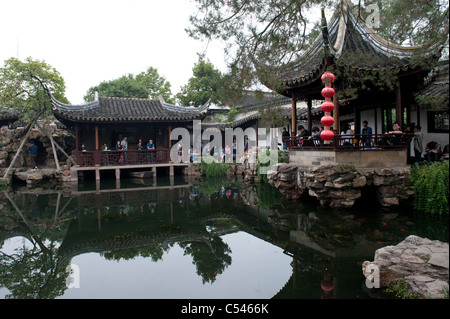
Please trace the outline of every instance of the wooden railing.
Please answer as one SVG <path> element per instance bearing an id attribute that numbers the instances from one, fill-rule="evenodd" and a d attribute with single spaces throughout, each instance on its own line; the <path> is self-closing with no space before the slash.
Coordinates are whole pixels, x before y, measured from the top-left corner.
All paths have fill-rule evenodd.
<path id="1" fill-rule="evenodd" d="M 170 154 L 169 149 L 158 149 L 156 150 L 144 150 L 136 151 L 138 150 L 120 151 L 82 151 L 76 152 L 76 164 L 82 167 L 99 166 L 109 166 L 132 165 L 157 164 L 169 163 L 170 159 Z"/>
<path id="2" fill-rule="evenodd" d="M 414 135 L 412 134 L 394 133 L 396 134 L 378 134 L 364 135 L 360 134 L 348 135 L 335 135 L 328 145 L 319 136 L 318 138 L 304 137 L 294 137 L 284 138 L 283 141 L 288 148 L 294 150 L 315 150 L 326 149 L 339 151 L 348 150 L 394 150 L 404 149 L 408 147 Z"/>

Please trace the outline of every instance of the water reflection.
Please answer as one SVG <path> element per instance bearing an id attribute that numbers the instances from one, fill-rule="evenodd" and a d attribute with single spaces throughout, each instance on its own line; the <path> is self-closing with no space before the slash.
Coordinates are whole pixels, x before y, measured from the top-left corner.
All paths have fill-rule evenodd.
<path id="1" fill-rule="evenodd" d="M 342 211 L 319 208 L 315 202 L 284 201 L 278 191 L 267 185 L 246 185 L 238 180 L 207 179 L 202 181 L 180 178 L 175 180 L 160 178 L 156 180 L 123 180 L 120 185 L 104 183 L 87 183 L 76 188 L 67 187 L 32 190 L 25 188 L 10 189 L 0 192 L 0 298 L 302 298 L 370 298 L 370 291 L 364 289 L 361 262 L 372 258 L 374 251 L 381 246 L 398 243 L 411 233 L 425 231 L 407 211 L 370 208 Z M 71 277 L 65 269 L 71 263 L 81 268 L 80 289 L 67 289 Z M 438 235 L 449 235 L 447 226 Z"/>

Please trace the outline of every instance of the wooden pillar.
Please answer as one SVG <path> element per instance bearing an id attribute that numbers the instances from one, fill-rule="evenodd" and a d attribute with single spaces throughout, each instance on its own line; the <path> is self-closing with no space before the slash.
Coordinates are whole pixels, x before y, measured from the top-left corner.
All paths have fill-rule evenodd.
<path id="1" fill-rule="evenodd" d="M 168 127 L 169 139 L 169 143 L 168 141 L 169 145 L 169 151 L 171 148 L 171 126 Z"/>
<path id="2" fill-rule="evenodd" d="M 312 131 L 312 101 L 311 97 L 308 97 L 307 102 L 307 128 L 311 133 Z"/>
<path id="3" fill-rule="evenodd" d="M 337 95 L 336 93 L 333 97 L 334 108 L 333 113 L 334 122 L 333 126 L 333 130 L 339 134 L 340 125 L 339 124 L 339 109 Z M 336 88 L 335 89 L 336 91 Z"/>
<path id="4" fill-rule="evenodd" d="M 361 120 L 359 108 L 357 104 L 355 104 L 353 108 L 354 110 L 354 120 L 355 124 L 354 131 L 355 134 L 361 134 Z"/>
<path id="5" fill-rule="evenodd" d="M 99 138 L 98 129 L 98 125 L 95 125 L 95 150 L 99 150 Z"/>
<path id="6" fill-rule="evenodd" d="M 76 145 L 76 150 L 77 152 L 80 151 L 80 132 L 79 125 L 77 124 L 75 124 L 75 129 Z"/>
<path id="7" fill-rule="evenodd" d="M 396 100 L 396 120 L 399 124 L 401 128 L 403 123 L 402 116 L 403 118 L 402 110 L 401 91 L 401 87 L 400 83 L 398 83 L 395 88 Z"/>
<path id="8" fill-rule="evenodd" d="M 115 169 L 115 174 L 116 180 L 120 180 L 120 169 L 118 168 Z"/>
<path id="9" fill-rule="evenodd" d="M 297 128 L 296 121 L 297 123 L 296 111 L 297 113 L 296 106 L 297 102 L 295 97 L 293 95 L 292 102 L 292 129 L 291 136 L 296 136 L 297 132 Z"/>

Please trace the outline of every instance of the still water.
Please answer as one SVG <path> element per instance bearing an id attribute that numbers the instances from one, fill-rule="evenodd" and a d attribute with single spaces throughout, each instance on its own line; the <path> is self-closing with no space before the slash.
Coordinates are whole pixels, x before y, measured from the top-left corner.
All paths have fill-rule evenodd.
<path id="1" fill-rule="evenodd" d="M 314 201 L 284 201 L 277 190 L 267 185 L 248 185 L 238 180 L 205 179 L 201 181 L 177 177 L 153 180 L 131 179 L 123 180 L 119 186 L 115 181 L 89 182 L 73 187 L 14 188 L 0 191 L 0 298 L 141 298 L 194 299 L 198 298 L 247 299 L 290 298 L 315 299 L 326 298 L 363 299 L 377 297 L 370 289 L 366 288 L 361 269 L 363 260 L 373 260 L 375 249 L 388 245 L 395 245 L 409 235 L 414 234 L 432 239 L 448 240 L 448 219 L 425 219 L 408 208 L 384 209 L 367 199 L 352 210 L 335 210 L 321 207 Z"/>

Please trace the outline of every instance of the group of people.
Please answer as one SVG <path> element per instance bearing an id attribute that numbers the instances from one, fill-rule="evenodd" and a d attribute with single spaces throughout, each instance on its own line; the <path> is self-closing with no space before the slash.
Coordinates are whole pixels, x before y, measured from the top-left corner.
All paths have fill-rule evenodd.
<path id="1" fill-rule="evenodd" d="M 415 125 L 413 129 L 414 135 L 414 140 L 413 144 L 414 146 L 415 162 L 422 162 L 424 159 L 428 162 L 436 162 L 441 160 L 441 159 L 445 160 L 449 160 L 449 144 L 445 145 L 443 151 L 440 144 L 435 141 L 431 141 L 426 144 L 424 149 L 423 137 L 423 133 L 421 131 L 421 126 Z M 411 131 L 411 126 L 408 130 Z M 425 155 L 423 156 L 424 151 Z"/>

